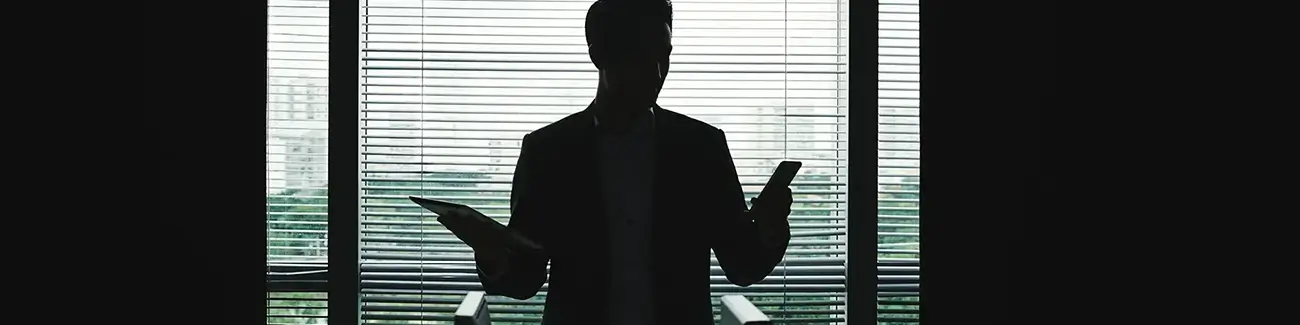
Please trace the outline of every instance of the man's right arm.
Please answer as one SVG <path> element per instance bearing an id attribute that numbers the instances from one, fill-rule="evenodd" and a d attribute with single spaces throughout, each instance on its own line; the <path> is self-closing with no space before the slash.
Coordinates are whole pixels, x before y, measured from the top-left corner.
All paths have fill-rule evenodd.
<path id="1" fill-rule="evenodd" d="M 503 254 L 498 251 L 476 251 L 476 259 L 479 277 L 487 294 L 500 295 L 522 300 L 535 296 L 547 278 L 546 265 L 550 258 L 544 254 L 540 256 L 520 253 Z M 538 160 L 535 145 L 530 144 L 529 136 L 525 135 L 522 142 L 520 154 L 513 177 L 511 195 L 511 218 L 506 227 L 541 245 L 545 249 L 547 245 L 547 236 L 544 232 L 544 226 L 538 211 L 536 197 L 539 193 L 534 181 Z M 496 264 L 484 258 L 498 260 Z"/>

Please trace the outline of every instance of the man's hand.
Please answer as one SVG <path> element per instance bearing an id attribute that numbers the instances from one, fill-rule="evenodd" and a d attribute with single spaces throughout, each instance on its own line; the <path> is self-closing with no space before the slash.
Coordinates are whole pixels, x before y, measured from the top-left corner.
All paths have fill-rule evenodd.
<path id="1" fill-rule="evenodd" d="M 508 269 L 509 251 L 500 240 L 486 240 L 484 239 L 502 235 L 494 232 L 491 225 L 479 219 L 475 212 L 460 209 L 450 211 L 445 215 L 439 217 L 438 221 L 446 226 L 463 242 L 477 244 L 473 247 L 476 264 L 486 277 L 495 279 L 499 277 Z"/>
<path id="2" fill-rule="evenodd" d="M 437 220 L 451 231 L 463 242 L 474 243 L 476 238 L 482 238 L 486 236 L 491 236 L 491 225 L 487 224 L 479 219 L 476 212 L 463 209 L 452 209 L 444 215 L 440 215 Z"/>
<path id="3" fill-rule="evenodd" d="M 757 197 L 752 199 L 753 207 L 750 211 L 751 216 L 758 227 L 766 246 L 780 246 L 787 245 L 790 239 L 789 224 L 788 218 L 790 214 L 793 201 L 791 189 L 786 187 L 777 189 L 769 193 L 773 197 Z"/>
<path id="4" fill-rule="evenodd" d="M 479 248 L 474 250 L 475 261 L 478 268 L 488 279 L 498 279 L 507 271 L 509 264 L 509 254 L 507 250 L 502 248 L 491 247 L 489 248 Z"/>
<path id="5" fill-rule="evenodd" d="M 775 188 L 770 194 L 774 197 L 756 197 L 751 200 L 753 207 L 751 211 L 756 222 L 767 222 L 787 219 L 791 212 L 791 207 L 793 202 L 792 191 L 787 187 Z"/>

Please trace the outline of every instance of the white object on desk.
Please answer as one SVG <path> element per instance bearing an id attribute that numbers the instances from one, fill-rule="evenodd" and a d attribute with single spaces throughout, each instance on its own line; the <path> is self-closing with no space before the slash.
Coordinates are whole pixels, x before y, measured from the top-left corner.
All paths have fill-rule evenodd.
<path id="1" fill-rule="evenodd" d="M 726 295 L 721 298 L 721 310 L 722 312 L 720 325 L 768 325 L 772 324 L 768 317 L 742 295 Z"/>
<path id="2" fill-rule="evenodd" d="M 490 325 L 491 323 L 484 292 L 480 291 L 473 291 L 468 293 L 455 312 L 454 317 L 454 325 Z"/>

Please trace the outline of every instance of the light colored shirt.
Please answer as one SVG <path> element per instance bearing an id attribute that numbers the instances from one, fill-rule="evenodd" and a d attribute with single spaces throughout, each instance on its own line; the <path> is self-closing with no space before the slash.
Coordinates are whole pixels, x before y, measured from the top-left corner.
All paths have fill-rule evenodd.
<path id="1" fill-rule="evenodd" d="M 610 229 L 611 276 L 608 295 L 610 306 L 610 325 L 639 325 L 652 324 L 653 311 L 650 260 L 650 250 L 654 161 L 654 118 L 652 110 L 638 117 L 627 133 L 602 133 L 599 140 L 599 150 L 602 194 Z M 599 126 L 599 119 L 592 121 Z"/>

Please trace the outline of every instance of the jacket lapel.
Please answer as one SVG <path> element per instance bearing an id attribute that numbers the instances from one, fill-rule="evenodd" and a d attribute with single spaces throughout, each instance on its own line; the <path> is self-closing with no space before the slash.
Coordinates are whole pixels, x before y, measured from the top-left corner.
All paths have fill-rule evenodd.
<path id="1" fill-rule="evenodd" d="M 681 149 L 677 144 L 676 132 L 672 132 L 674 127 L 667 113 L 663 112 L 661 106 L 653 106 L 655 123 L 654 138 L 654 153 L 652 194 L 650 226 L 649 265 L 651 277 L 651 292 L 655 307 L 653 314 L 657 317 L 656 322 L 663 323 L 670 320 L 660 318 L 669 315 L 662 310 L 659 302 L 665 294 L 671 294 L 671 291 L 659 291 L 668 287 L 664 281 L 671 280 L 661 277 L 666 274 L 662 268 L 672 266 L 666 255 L 672 252 L 665 248 L 672 243 L 672 225 L 670 205 L 672 200 L 674 179 L 678 176 L 674 172 L 675 149 Z"/>
<path id="2" fill-rule="evenodd" d="M 610 236 L 606 205 L 602 194 L 602 179 L 599 160 L 599 145 L 594 117 L 589 109 L 581 113 L 566 135 L 573 146 L 566 149 L 569 156 L 560 160 L 570 168 L 555 169 L 569 171 L 571 176 L 558 178 L 571 180 L 571 184 L 555 184 L 554 189 L 558 191 L 573 191 L 566 194 L 574 196 L 573 205 L 568 207 L 559 207 L 567 217 L 575 218 L 573 223 L 566 223 L 574 227 L 573 234 L 587 234 L 576 236 L 571 236 L 566 239 L 579 255 L 573 257 L 582 260 L 578 264 L 582 269 L 569 271 L 573 274 L 568 280 L 574 282 L 569 285 L 579 289 L 574 292 L 584 292 L 589 296 L 569 297 L 582 306 L 577 308 L 593 310 L 601 313 L 587 316 L 597 319 L 607 319 L 608 315 L 603 312 L 608 310 L 607 300 L 603 297 L 608 291 L 610 261 L 609 256 Z M 564 325 L 569 321 L 581 322 L 580 318 L 556 322 Z"/>
<path id="3" fill-rule="evenodd" d="M 600 234 L 607 234 L 608 224 L 606 203 L 602 195 L 603 179 L 600 167 L 598 132 L 592 111 L 589 109 L 582 112 L 582 117 L 579 124 L 570 135 L 575 143 L 573 159 L 569 159 L 570 163 L 574 164 L 574 175 L 583 175 L 574 177 L 576 187 L 558 186 L 556 187 L 583 189 L 577 195 L 583 199 L 577 202 L 582 202 L 589 208 L 588 213 L 580 213 L 588 220 L 581 220 L 581 224 L 589 225 Z M 608 235 L 591 238 L 599 242 L 594 248 L 607 248 L 610 239 Z M 603 259 L 605 254 L 598 257 Z"/>

